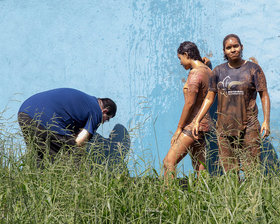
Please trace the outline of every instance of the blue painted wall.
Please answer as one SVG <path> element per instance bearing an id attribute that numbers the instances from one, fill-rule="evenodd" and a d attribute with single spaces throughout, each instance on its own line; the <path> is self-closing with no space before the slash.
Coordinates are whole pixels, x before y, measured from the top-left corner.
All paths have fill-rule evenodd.
<path id="1" fill-rule="evenodd" d="M 172 133 L 176 129 L 184 101 L 182 89 L 187 73 L 180 65 L 176 53 L 178 45 L 185 40 L 195 41 L 203 54 L 211 57 L 213 67 L 223 62 L 222 39 L 229 33 L 239 34 L 244 46 L 244 58 L 256 57 L 266 74 L 272 103 L 271 125 L 274 138 L 279 136 L 279 127 L 278 114 L 280 110 L 279 64 L 280 52 L 280 4 L 279 0 L 266 1 L 262 0 L 257 1 L 241 0 L 237 1 L 221 0 L 109 0 L 105 1 L 89 0 L 0 0 L 0 56 L 1 96 L 0 109 L 9 108 L 4 114 L 4 118 L 16 114 L 21 102 L 34 93 L 58 87 L 73 87 L 99 97 L 111 97 L 118 105 L 118 114 L 111 122 L 99 128 L 99 133 L 106 136 L 116 123 L 121 123 L 131 130 L 135 154 L 140 157 L 150 157 L 144 161 L 152 161 L 159 171 L 161 162 L 168 150 Z M 185 159 L 182 164 L 185 172 L 191 170 L 190 159 Z M 278 140 L 274 139 L 274 144 L 277 148 Z"/>

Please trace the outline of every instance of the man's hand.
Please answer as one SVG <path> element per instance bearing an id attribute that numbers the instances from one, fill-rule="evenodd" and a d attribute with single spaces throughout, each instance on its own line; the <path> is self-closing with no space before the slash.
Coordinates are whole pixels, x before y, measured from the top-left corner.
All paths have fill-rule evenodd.
<path id="1" fill-rule="evenodd" d="M 264 121 L 261 127 L 261 135 L 263 133 L 262 137 L 264 138 L 265 137 L 269 136 L 270 132 L 270 130 L 269 123 L 265 122 Z"/>
<path id="2" fill-rule="evenodd" d="M 197 122 L 195 122 L 193 128 L 192 133 L 194 138 L 197 139 L 198 139 L 199 125 L 199 123 Z"/>
<path id="3" fill-rule="evenodd" d="M 177 140 L 179 136 L 182 132 L 182 128 L 178 127 L 173 136 L 171 140 L 171 144 L 172 146 L 175 142 L 176 143 Z"/>
<path id="4" fill-rule="evenodd" d="M 82 130 L 78 135 L 76 139 L 75 139 L 77 146 L 82 146 L 84 144 L 90 139 L 91 135 L 86 129 L 82 129 Z"/>

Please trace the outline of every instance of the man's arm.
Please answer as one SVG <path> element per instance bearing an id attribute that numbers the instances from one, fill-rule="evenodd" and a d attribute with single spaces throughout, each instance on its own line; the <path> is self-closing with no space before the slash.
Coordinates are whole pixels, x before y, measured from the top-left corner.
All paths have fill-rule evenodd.
<path id="1" fill-rule="evenodd" d="M 267 90 L 263 91 L 260 91 L 259 94 L 261 99 L 263 112 L 264 116 L 264 121 L 261 127 L 261 133 L 263 133 L 264 131 L 263 137 L 267 137 L 270 133 L 270 100 L 269 95 L 267 91 Z"/>
<path id="2" fill-rule="evenodd" d="M 75 140 L 75 141 L 77 145 L 77 146 L 81 146 L 83 145 L 91 138 L 92 134 L 89 133 L 86 129 L 82 129 L 82 130 L 78 135 Z"/>

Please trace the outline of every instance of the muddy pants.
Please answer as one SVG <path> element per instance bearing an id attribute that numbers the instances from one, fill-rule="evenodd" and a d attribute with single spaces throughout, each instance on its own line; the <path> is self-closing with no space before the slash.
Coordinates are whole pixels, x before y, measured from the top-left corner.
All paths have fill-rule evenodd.
<path id="1" fill-rule="evenodd" d="M 21 111 L 18 115 L 18 121 L 24 137 L 24 139 L 28 148 L 34 147 L 35 151 L 37 154 L 37 166 L 41 166 L 40 165 L 43 159 L 46 154 L 50 156 L 51 162 L 53 162 L 56 155 L 61 149 L 68 151 L 74 149 L 75 145 L 75 140 L 73 136 L 60 135 L 52 132 L 53 131 L 48 130 L 41 125 L 26 114 Z"/>

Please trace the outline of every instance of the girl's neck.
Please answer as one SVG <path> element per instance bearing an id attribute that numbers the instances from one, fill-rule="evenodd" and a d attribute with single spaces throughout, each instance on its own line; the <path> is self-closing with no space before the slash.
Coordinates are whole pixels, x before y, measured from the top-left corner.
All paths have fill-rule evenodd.
<path id="1" fill-rule="evenodd" d="M 246 61 L 242 59 L 235 61 L 228 61 L 228 66 L 231 68 L 238 68 L 242 66 L 242 65 L 246 63 Z"/>
<path id="2" fill-rule="evenodd" d="M 193 60 L 191 63 L 191 65 L 192 69 L 196 69 L 197 68 L 206 65 L 204 63 L 198 60 Z"/>

